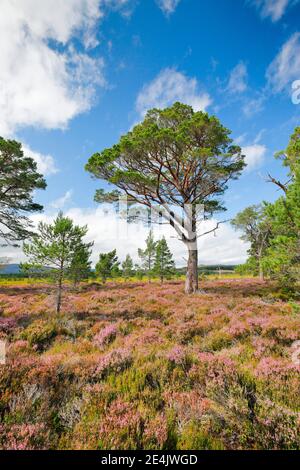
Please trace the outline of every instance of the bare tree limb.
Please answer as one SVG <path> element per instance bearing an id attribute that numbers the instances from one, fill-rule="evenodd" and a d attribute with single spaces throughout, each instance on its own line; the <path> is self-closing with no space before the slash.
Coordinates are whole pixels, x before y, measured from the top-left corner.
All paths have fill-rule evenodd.
<path id="1" fill-rule="evenodd" d="M 290 180 L 286 183 L 284 184 L 277 180 L 269 174 L 268 175 L 268 179 L 266 181 L 274 184 L 280 188 L 285 194 L 287 191 L 287 186 L 290 181 Z"/>
<path id="2" fill-rule="evenodd" d="M 214 228 L 201 234 L 196 237 L 199 238 L 206 235 L 211 233 L 213 232 L 215 233 L 217 229 L 218 229 L 220 225 L 224 223 L 229 222 L 229 220 L 230 219 L 226 220 L 218 222 Z"/>

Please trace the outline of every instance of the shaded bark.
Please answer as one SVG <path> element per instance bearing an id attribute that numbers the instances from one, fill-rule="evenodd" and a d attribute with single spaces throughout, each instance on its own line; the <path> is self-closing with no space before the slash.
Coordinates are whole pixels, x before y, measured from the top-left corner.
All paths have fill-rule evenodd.
<path id="1" fill-rule="evenodd" d="M 258 251 L 258 259 L 259 275 L 259 279 L 262 281 L 264 281 L 264 273 L 262 261 L 263 255 L 264 243 L 264 239 Z"/>
<path id="2" fill-rule="evenodd" d="M 62 259 L 60 264 L 60 268 L 58 277 L 57 296 L 56 312 L 58 316 L 60 314 L 62 297 L 62 287 L 64 271 L 64 260 Z"/>
<path id="3" fill-rule="evenodd" d="M 259 278 L 262 282 L 264 279 L 264 273 L 262 265 L 261 259 L 259 259 Z"/>
<path id="4" fill-rule="evenodd" d="M 60 276 L 59 279 L 58 283 L 57 296 L 56 312 L 59 316 L 61 309 L 62 291 L 62 276 Z"/>
<path id="5" fill-rule="evenodd" d="M 197 246 L 195 246 L 189 247 L 188 245 L 188 260 L 186 277 L 185 288 L 185 293 L 187 294 L 191 294 L 197 292 L 199 286 L 198 281 L 198 251 Z"/>

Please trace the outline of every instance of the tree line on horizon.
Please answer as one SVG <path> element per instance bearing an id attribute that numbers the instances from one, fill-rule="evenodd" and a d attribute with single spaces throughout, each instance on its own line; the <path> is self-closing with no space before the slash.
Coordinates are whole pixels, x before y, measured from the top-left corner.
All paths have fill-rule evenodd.
<path id="1" fill-rule="evenodd" d="M 149 281 L 154 277 L 158 277 L 162 284 L 166 278 L 170 278 L 175 272 L 175 263 L 171 252 L 164 237 L 158 241 L 154 240 L 152 230 L 146 240 L 146 248 L 137 250 L 141 261 L 141 265 L 133 263 L 131 256 L 127 254 L 125 260 L 121 263 L 118 258 L 116 249 L 106 253 L 100 253 L 99 259 L 93 272 L 90 258 L 92 253 L 93 242 L 85 242 L 84 238 L 87 233 L 87 226 L 80 227 L 74 224 L 73 220 L 65 216 L 60 212 L 52 224 L 39 223 L 37 231 L 31 238 L 29 242 L 24 242 L 23 250 L 29 261 L 20 264 L 21 271 L 28 276 L 34 278 L 45 278 L 54 281 L 56 288 L 56 312 L 60 314 L 64 281 L 69 280 L 76 289 L 81 282 L 90 278 L 101 279 L 103 284 L 109 279 L 120 277 L 127 279 L 136 276 L 141 279 L 146 275 Z"/>

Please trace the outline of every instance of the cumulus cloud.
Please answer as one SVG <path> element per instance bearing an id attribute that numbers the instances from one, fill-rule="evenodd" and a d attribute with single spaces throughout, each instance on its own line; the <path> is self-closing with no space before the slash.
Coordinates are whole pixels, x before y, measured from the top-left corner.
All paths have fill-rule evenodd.
<path id="1" fill-rule="evenodd" d="M 38 171 L 45 176 L 48 176 L 56 173 L 59 171 L 57 167 L 56 166 L 54 158 L 50 155 L 44 155 L 38 152 L 34 151 L 29 147 L 25 145 L 23 145 L 23 150 L 25 155 L 32 158 L 36 161 L 37 165 Z"/>
<path id="2" fill-rule="evenodd" d="M 294 5 L 298 2 L 294 0 L 252 0 L 251 4 L 254 4 L 260 13 L 262 18 L 270 18 L 272 22 L 276 22 L 281 19 L 289 7 Z"/>
<path id="3" fill-rule="evenodd" d="M 262 165 L 267 149 L 265 145 L 254 143 L 253 145 L 249 145 L 245 146 L 242 147 L 242 153 L 246 156 L 245 161 L 247 164 L 247 170 L 250 171 L 260 167 Z"/>
<path id="4" fill-rule="evenodd" d="M 71 201 L 73 193 L 73 191 L 72 190 L 68 190 L 63 196 L 50 203 L 50 206 L 56 209 L 61 210 L 64 208 L 67 203 Z"/>
<path id="5" fill-rule="evenodd" d="M 285 42 L 277 55 L 267 69 L 266 75 L 268 83 L 274 92 L 281 92 L 288 88 L 291 89 L 291 85 L 293 81 L 299 79 L 300 75 L 300 33 L 298 32 L 292 35 L 287 42 Z"/>
<path id="6" fill-rule="evenodd" d="M 90 48 L 97 46 L 96 28 L 106 6 L 124 5 L 127 0 L 51 0 L 0 0 L 0 40 L 1 56 L 0 79 L 0 135 L 13 135 L 18 128 L 32 126 L 47 128 L 64 128 L 73 117 L 91 108 L 96 86 L 106 86 L 103 72 L 104 64 L 102 58 L 96 58 L 90 54 Z M 80 52 L 74 48 L 74 39 L 80 43 Z"/>
<path id="7" fill-rule="evenodd" d="M 95 241 L 92 256 L 93 265 L 97 262 L 100 252 L 106 252 L 116 248 L 118 255 L 122 261 L 128 252 L 135 262 L 139 262 L 137 252 L 138 248 L 142 248 L 148 233 L 148 228 L 141 223 L 127 224 L 125 220 L 120 220 L 110 208 L 99 207 L 95 208 L 71 208 L 64 213 L 73 219 L 76 224 L 89 226 L 86 241 Z M 228 223 L 221 225 L 215 236 L 211 234 L 199 239 L 199 264 L 238 264 L 246 261 L 248 245 L 241 241 L 236 233 Z M 154 235 L 157 240 L 165 235 L 177 265 L 182 266 L 186 265 L 187 252 L 183 243 L 177 239 L 174 229 L 166 225 L 159 226 L 154 224 Z M 21 249 L 2 248 L 1 257 L 9 257 L 11 263 L 25 260 Z M 57 213 L 34 214 L 31 218 L 36 226 L 40 220 L 51 224 Z M 200 229 L 202 233 L 215 227 L 216 220 L 202 222 Z"/>
<path id="8" fill-rule="evenodd" d="M 176 9 L 180 1 L 181 0 L 156 0 L 159 7 L 166 15 L 169 15 L 173 13 Z"/>
<path id="9" fill-rule="evenodd" d="M 163 108 L 173 104 L 174 102 L 179 101 L 192 106 L 195 111 L 204 110 L 213 102 L 207 93 L 199 91 L 199 85 L 196 78 L 190 78 L 173 68 L 166 68 L 160 72 L 156 78 L 151 82 L 145 85 L 139 94 L 136 103 L 136 109 L 142 117 L 144 116 L 149 109 L 156 107 Z"/>
<path id="10" fill-rule="evenodd" d="M 230 74 L 227 89 L 230 93 L 241 93 L 247 90 L 247 80 L 248 74 L 246 65 L 244 63 L 240 62 L 239 64 L 234 67 Z"/>

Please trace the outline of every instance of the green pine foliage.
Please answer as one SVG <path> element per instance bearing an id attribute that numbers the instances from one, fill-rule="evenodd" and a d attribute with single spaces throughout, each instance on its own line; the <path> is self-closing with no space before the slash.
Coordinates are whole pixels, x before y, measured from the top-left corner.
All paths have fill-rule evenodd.
<path id="1" fill-rule="evenodd" d="M 55 281 L 57 289 L 56 312 L 60 313 L 62 297 L 63 282 L 72 272 L 81 255 L 83 246 L 87 253 L 91 245 L 83 243 L 83 238 L 87 233 L 87 226 L 82 227 L 75 225 L 71 219 L 64 216 L 61 211 L 52 224 L 48 224 L 40 222 L 37 233 L 33 236 L 29 242 L 24 243 L 23 250 L 28 259 L 26 266 L 27 271 L 31 267 L 35 270 L 42 272 Z"/>
<path id="2" fill-rule="evenodd" d="M 130 255 L 128 253 L 123 263 L 122 264 L 122 274 L 125 279 L 129 279 L 130 277 L 134 275 L 134 264 L 132 259 Z"/>
<path id="3" fill-rule="evenodd" d="M 138 249 L 138 254 L 141 260 L 141 268 L 146 274 L 150 283 L 151 280 L 152 275 L 153 277 L 153 270 L 156 254 L 156 250 L 157 242 L 155 242 L 152 229 L 150 230 L 149 234 L 146 240 L 146 247 L 143 251 L 143 249 Z"/>
<path id="4" fill-rule="evenodd" d="M 105 283 L 109 277 L 110 278 L 117 276 L 120 272 L 119 267 L 120 263 L 118 260 L 117 254 L 116 253 L 116 249 L 112 251 L 107 253 L 100 253 L 99 258 L 99 260 L 95 267 L 96 273 L 96 275 L 103 281 L 101 282 Z"/>
<path id="5" fill-rule="evenodd" d="M 160 279 L 162 284 L 165 279 L 170 277 L 174 274 L 175 270 L 175 265 L 172 254 L 167 244 L 165 237 L 164 237 L 159 241 L 157 242 L 156 247 L 156 251 L 154 267 L 153 271 Z"/>
<path id="6" fill-rule="evenodd" d="M 94 243 L 86 243 L 80 242 L 74 254 L 73 258 L 71 262 L 70 267 L 68 274 L 69 279 L 73 281 L 74 287 L 77 287 L 80 282 L 88 279 L 91 273 L 91 262 L 90 258 L 92 253 L 91 249 Z"/>
<path id="7" fill-rule="evenodd" d="M 259 274 L 262 280 L 264 277 L 264 272 L 262 260 L 268 246 L 271 233 L 271 229 L 272 223 L 269 217 L 266 217 L 266 205 L 264 204 L 247 207 L 237 215 L 231 222 L 234 228 L 242 233 L 241 238 L 244 241 L 250 243 L 250 248 L 248 252 L 250 256 L 251 261 L 247 263 L 247 269 L 254 274 Z"/>
<path id="8" fill-rule="evenodd" d="M 25 239 L 32 234 L 32 225 L 26 214 L 33 212 L 41 211 L 43 207 L 33 200 L 34 190 L 46 189 L 46 183 L 43 177 L 37 170 L 37 164 L 33 159 L 24 155 L 21 144 L 13 140 L 6 140 L 0 137 L 0 218 L 1 222 L 0 227 L 0 237 L 7 243 L 17 242 Z"/>
<path id="9" fill-rule="evenodd" d="M 276 158 L 280 158 L 283 164 L 288 170 L 288 182 L 284 183 L 270 176 L 270 181 L 282 190 L 282 195 L 273 203 L 265 203 L 260 206 L 254 206 L 246 209 L 235 217 L 232 223 L 238 229 L 242 230 L 244 240 L 250 242 L 251 246 L 249 251 L 250 257 L 246 266 L 256 269 L 258 264 L 263 272 L 270 278 L 275 280 L 283 296 L 293 296 L 300 297 L 300 289 L 299 285 L 300 277 L 300 127 L 298 127 L 292 135 L 286 150 L 276 154 Z M 261 251 L 257 250 L 261 245 Z"/>

